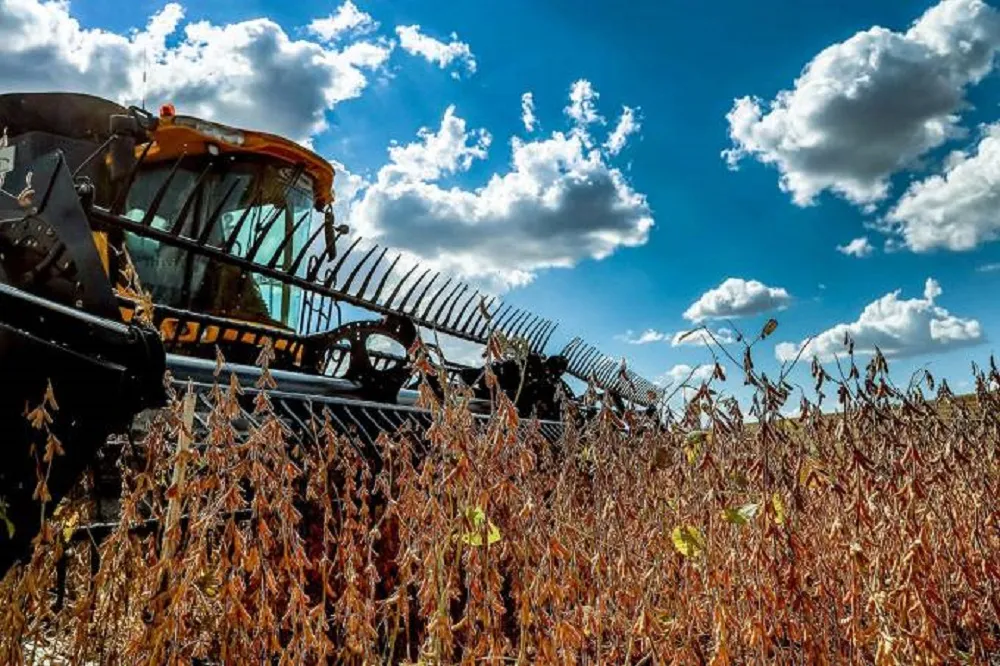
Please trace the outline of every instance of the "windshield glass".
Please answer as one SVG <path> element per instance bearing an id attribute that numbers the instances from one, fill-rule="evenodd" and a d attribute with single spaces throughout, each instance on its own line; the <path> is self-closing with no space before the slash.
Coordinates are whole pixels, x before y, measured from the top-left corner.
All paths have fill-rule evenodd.
<path id="1" fill-rule="evenodd" d="M 287 164 L 246 157 L 217 158 L 206 168 L 205 157 L 183 162 L 171 180 L 165 195 L 155 211 L 151 226 L 217 247 L 229 244 L 234 255 L 289 272 L 315 225 L 311 179 L 303 175 L 291 182 L 296 170 Z M 125 241 L 142 283 L 159 304 L 297 329 L 302 299 L 301 290 L 265 276 L 251 274 L 161 242 L 129 233 Z M 140 221 L 154 205 L 154 198 L 175 165 L 150 165 L 141 171 L 127 198 L 125 217 Z M 195 197 L 184 207 L 192 192 Z M 221 214 L 210 220 L 218 210 Z"/>

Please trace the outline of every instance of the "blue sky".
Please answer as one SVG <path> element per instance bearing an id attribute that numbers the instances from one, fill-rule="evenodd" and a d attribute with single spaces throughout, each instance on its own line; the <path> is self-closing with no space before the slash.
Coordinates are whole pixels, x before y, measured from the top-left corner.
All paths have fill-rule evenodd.
<path id="1" fill-rule="evenodd" d="M 994 230 L 1000 228 L 1000 213 L 988 206 L 1000 193 L 991 146 L 979 145 L 1000 115 L 995 53 L 1000 47 L 1000 22 L 994 9 L 974 0 L 720 3 L 471 2 L 359 0 L 351 7 L 362 23 L 326 41 L 313 21 L 338 16 L 342 3 L 245 0 L 185 3 L 155 56 L 185 48 L 185 27 L 205 20 L 220 30 L 212 39 L 241 40 L 249 21 L 268 18 L 290 42 L 309 42 L 342 56 L 352 44 L 365 43 L 385 52 L 353 59 L 365 82 L 350 91 L 324 80 L 335 100 L 316 107 L 328 127 L 307 137 L 319 153 L 341 164 L 365 188 L 391 176 L 389 146 L 419 143 L 418 130 L 440 131 L 449 106 L 469 139 L 433 182 L 469 193 L 511 170 L 511 137 L 538 143 L 579 126 L 565 112 L 574 83 L 588 81 L 596 111 L 605 120 L 583 126 L 596 150 L 616 127 L 625 105 L 635 110 L 639 128 L 615 156 L 605 151 L 593 174 L 619 173 L 628 192 L 645 198 L 641 213 L 625 217 L 612 232 L 631 236 L 633 246 L 617 245 L 609 256 L 595 260 L 571 235 L 573 221 L 548 219 L 575 254 L 572 268 L 517 266 L 531 276 L 526 285 L 500 282 L 508 300 L 560 321 L 563 336 L 580 334 L 612 355 L 629 357 L 635 370 L 653 379 L 682 364 L 694 367 L 710 358 L 703 347 L 671 345 L 670 336 L 694 325 L 683 313 L 728 278 L 757 281 L 772 291 L 698 311 L 744 314 L 730 321 L 753 333 L 772 315 L 781 325 L 757 352 L 760 367 L 777 370 L 776 348 L 858 319 L 866 305 L 901 290 L 862 331 L 862 339 L 898 348 L 898 379 L 923 365 L 955 382 L 968 379 L 969 361 L 987 362 L 1000 326 L 994 299 L 1000 271 L 982 269 L 1000 261 Z M 58 65 L 38 86 L 71 85 L 108 95 L 134 94 L 95 72 L 94 62 L 135 71 L 134 51 L 118 43 L 165 11 L 166 2 L 74 0 L 65 8 L 29 0 L 11 0 L 6 10 L 20 21 L 79 21 L 82 39 L 122 48 L 127 65 L 106 63 L 85 48 L 7 44 L 6 63 L 17 54 L 34 63 L 47 48 Z M 449 266 L 475 271 L 477 257 L 497 257 L 501 268 L 518 263 L 517 232 L 489 247 L 437 246 L 406 225 L 420 187 L 394 189 L 387 184 L 381 197 L 359 202 L 360 223 Z M 200 102 L 209 113 L 235 108 L 266 119 L 269 105 L 279 105 L 294 128 L 295 87 L 271 94 L 256 92 L 249 111 L 155 68 L 149 67 L 152 96 Z M 821 73 L 826 87 L 860 85 L 858 98 L 836 91 L 826 98 L 804 85 L 799 100 L 787 103 L 788 124 L 767 115 L 779 91 L 794 91 L 805 67 L 823 52 L 836 61 Z M 446 64 L 401 46 L 399 26 L 415 26 L 420 35 L 462 49 Z M 744 96 L 760 98 L 760 116 L 744 123 L 737 141 L 728 115 Z M 531 92 L 538 126 L 528 133 L 522 119 L 522 94 Z M 836 248 L 866 237 L 873 251 L 867 257 L 849 256 Z M 943 185 L 904 201 L 908 186 L 938 176 Z M 905 235 L 871 227 L 894 212 Z M 25 78 L 0 73 L 0 88 L 25 88 Z M 744 151 L 735 171 L 721 154 L 734 146 Z M 664 334 L 663 341 L 630 344 L 647 329 Z M 426 221 L 447 236 L 454 216 Z M 655 222 L 647 234 L 635 231 L 643 215 Z M 531 230 L 530 206 L 516 227 Z M 219 66 L 217 57 L 197 64 L 208 72 Z M 429 167 L 425 156 L 400 172 Z M 742 396 L 741 381 L 728 381 L 725 388 Z M 778 187 L 783 172 L 797 185 Z M 460 263 L 442 255 L 462 250 Z M 730 325 L 710 318 L 713 329 Z M 906 35 L 916 20 L 924 27 Z"/>

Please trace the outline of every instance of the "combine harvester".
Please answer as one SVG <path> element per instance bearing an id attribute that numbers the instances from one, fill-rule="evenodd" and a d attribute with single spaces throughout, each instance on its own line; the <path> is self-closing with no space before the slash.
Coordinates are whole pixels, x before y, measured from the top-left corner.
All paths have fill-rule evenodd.
<path id="1" fill-rule="evenodd" d="M 236 376 L 245 391 L 247 422 L 261 369 L 255 363 L 266 340 L 275 354 L 268 367 L 278 386 L 268 394 L 293 436 L 304 436 L 310 415 L 328 414 L 335 428 L 371 446 L 378 434 L 408 423 L 429 426 L 432 414 L 417 406 L 416 375 L 409 353 L 422 331 L 486 346 L 494 331 L 521 344 L 522 359 L 495 362 L 499 383 L 524 417 L 536 418 L 545 437 L 558 440 L 565 412 L 560 397 L 581 404 L 564 379 L 567 374 L 591 385 L 616 409 L 653 409 L 662 397 L 660 390 L 577 338 L 552 356 L 545 353 L 557 324 L 482 295 L 471 287 L 357 239 L 342 252 L 336 244 L 349 231 L 332 214 L 334 169 L 326 160 L 290 140 L 176 114 L 169 104 L 157 116 L 84 94 L 42 93 L 0 95 L 0 275 L 0 427 L 4 464 L 0 466 L 0 500 L 14 529 L 12 540 L 0 523 L 0 576 L 27 553 L 40 524 L 38 502 L 32 497 L 44 438 L 28 417 L 52 386 L 48 429 L 66 453 L 54 461 L 48 480 L 50 511 L 97 459 L 111 434 L 128 432 L 139 413 L 167 405 L 167 376 L 180 391 L 192 385 L 203 410 L 216 383 L 217 352 L 226 359 L 226 377 Z M 448 381 L 470 385 L 475 397 L 470 408 L 485 419 L 492 403 L 479 368 L 447 363 Z M 369 319 L 345 320 L 344 312 L 367 312 Z"/>

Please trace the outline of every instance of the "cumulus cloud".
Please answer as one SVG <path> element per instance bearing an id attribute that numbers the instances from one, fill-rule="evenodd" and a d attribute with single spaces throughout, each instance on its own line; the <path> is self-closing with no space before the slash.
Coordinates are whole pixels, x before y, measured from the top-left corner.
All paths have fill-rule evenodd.
<path id="1" fill-rule="evenodd" d="M 754 96 L 737 99 L 727 116 L 732 147 L 723 154 L 734 169 L 742 159 L 751 158 L 779 169 L 781 187 L 799 205 L 808 205 L 826 189 L 858 204 L 870 205 L 887 197 L 890 175 L 918 163 L 919 158 L 951 138 L 960 136 L 959 113 L 968 106 L 965 100 L 966 89 L 980 82 L 993 68 L 1000 41 L 1000 14 L 982 0 L 944 0 L 924 13 L 905 33 L 875 26 L 823 50 L 808 63 L 790 90 L 782 90 L 769 104 Z"/>
<path id="2" fill-rule="evenodd" d="M 521 98 L 522 122 L 527 132 L 534 132 L 537 121 L 535 114 L 535 109 L 533 95 L 531 92 L 525 92 Z"/>
<path id="3" fill-rule="evenodd" d="M 895 230 L 909 249 L 919 252 L 942 248 L 957 251 L 969 250 L 1000 237 L 1000 122 L 986 128 L 974 154 L 956 152 L 950 157 L 943 173 L 912 184 L 887 216 L 887 220 L 895 226 Z"/>
<path id="4" fill-rule="evenodd" d="M 450 34 L 452 41 L 446 43 L 422 33 L 420 24 L 419 25 L 397 26 L 396 32 L 399 39 L 400 47 L 410 54 L 420 56 L 442 69 L 446 69 L 454 63 L 460 63 L 470 75 L 476 72 L 477 64 L 469 45 L 458 40 L 458 35 L 454 33 Z M 453 71 L 451 76 L 458 78 L 458 71 Z"/>
<path id="5" fill-rule="evenodd" d="M 327 17 L 313 20 L 308 27 L 309 31 L 325 41 L 334 41 L 348 34 L 360 34 L 369 32 L 377 28 L 379 24 L 368 14 L 358 9 L 356 5 L 350 0 L 346 0 L 334 13 Z"/>
<path id="6" fill-rule="evenodd" d="M 85 29 L 69 14 L 70 3 L 32 0 L 7 0 L 0 4 L 0 59 L 4 64 L 4 85 L 8 90 L 31 91 L 63 90 L 96 94 L 126 103 L 139 104 L 145 96 L 149 107 L 172 101 L 180 111 L 232 124 L 279 133 L 301 141 L 326 128 L 325 112 L 341 102 L 358 97 L 368 84 L 368 75 L 386 62 L 392 46 L 378 40 L 354 41 L 337 48 L 308 40 L 291 38 L 281 26 L 268 19 L 255 19 L 220 26 L 204 21 L 184 24 L 184 7 L 173 2 L 151 17 L 144 28 L 127 36 L 98 29 Z"/>
<path id="7" fill-rule="evenodd" d="M 442 180 L 466 172 L 474 161 L 486 158 L 492 137 L 484 130 L 471 130 L 453 107 L 447 108 L 438 129 L 423 129 L 415 142 L 390 148 L 388 164 L 381 168 L 350 208 L 351 225 L 361 234 L 392 246 L 405 247 L 433 267 L 462 275 L 498 291 L 529 282 L 540 269 L 573 266 L 586 258 L 603 259 L 618 249 L 644 244 L 655 221 L 645 196 L 634 191 L 606 152 L 586 146 L 589 136 L 583 131 L 559 132 L 527 142 L 515 136 L 510 141 L 512 154 L 508 171 L 492 175 L 484 185 L 473 189 L 442 185 Z"/>
<path id="8" fill-rule="evenodd" d="M 695 329 L 688 331 L 682 331 L 675 334 L 671 340 L 671 345 L 674 347 L 685 345 L 698 346 L 706 346 L 715 344 L 728 345 L 736 342 L 736 337 L 733 331 L 728 328 L 722 327 L 710 333 L 704 329 Z"/>
<path id="9" fill-rule="evenodd" d="M 609 154 L 616 155 L 623 149 L 627 142 L 629 136 L 638 132 L 641 128 L 641 123 L 636 117 L 635 110 L 625 105 L 621 116 L 618 123 L 608 138 L 604 145 Z"/>
<path id="10" fill-rule="evenodd" d="M 845 245 L 835 247 L 837 251 L 843 254 L 860 258 L 864 258 L 869 256 L 874 252 L 874 248 L 866 236 L 854 239 Z"/>
<path id="11" fill-rule="evenodd" d="M 872 354 L 877 346 L 886 356 L 904 357 L 947 350 L 979 343 L 986 340 L 978 320 L 956 317 L 934 302 L 943 292 L 938 282 L 929 277 L 925 284 L 923 298 L 900 299 L 901 290 L 896 290 L 867 305 L 856 322 L 839 324 L 823 332 L 807 343 L 781 343 L 776 346 L 776 357 L 783 362 L 793 360 L 805 345 L 804 357 L 817 357 L 823 362 L 831 361 L 838 355 L 845 355 L 847 350 L 844 344 L 845 334 L 854 340 L 856 354 Z"/>
<path id="12" fill-rule="evenodd" d="M 719 287 L 709 290 L 687 309 L 683 315 L 685 319 L 697 323 L 710 319 L 734 318 L 753 315 L 785 308 L 792 299 L 784 288 L 767 286 L 756 280 L 747 280 L 740 278 L 728 278 Z"/>
<path id="13" fill-rule="evenodd" d="M 615 336 L 617 339 L 633 345 L 642 345 L 663 342 L 670 338 L 670 334 L 649 328 L 637 335 L 633 331 L 629 330 L 624 334 Z"/>

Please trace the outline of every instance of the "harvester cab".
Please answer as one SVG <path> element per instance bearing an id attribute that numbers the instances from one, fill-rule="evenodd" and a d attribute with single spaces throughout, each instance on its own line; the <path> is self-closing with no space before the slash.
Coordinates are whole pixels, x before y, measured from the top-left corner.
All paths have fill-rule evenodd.
<path id="1" fill-rule="evenodd" d="M 270 348 L 269 372 L 277 387 L 271 399 L 294 437 L 305 437 L 313 415 L 351 436 L 375 459 L 377 434 L 403 426 L 429 427 L 433 416 L 418 404 L 412 350 L 423 330 L 481 345 L 499 337 L 514 351 L 494 364 L 498 384 L 525 417 L 536 417 L 545 437 L 559 438 L 567 402 L 578 401 L 563 377 L 567 374 L 598 388 L 615 404 L 651 409 L 662 396 L 658 388 L 577 338 L 553 356 L 545 352 L 557 324 L 510 305 L 357 236 L 341 251 L 337 241 L 349 231 L 332 216 L 334 168 L 314 152 L 285 138 L 179 114 L 168 104 L 155 115 L 84 94 L 0 94 L 0 315 L 0 429 L 7 465 L 0 465 L 0 507 L 14 529 L 7 535 L 0 524 L 0 575 L 25 552 L 39 526 L 38 499 L 50 497 L 48 511 L 70 490 L 113 433 L 127 431 L 140 411 L 165 405 L 170 387 L 196 390 L 199 409 L 205 408 L 217 377 L 217 353 L 245 390 L 244 422 L 253 424 L 251 401 L 262 369 L 255 365 L 263 346 Z M 480 367 L 444 362 L 432 384 L 440 397 L 445 384 L 464 384 L 473 393 L 469 409 L 486 419 L 493 404 Z M 370 317 L 345 321 L 344 309 Z M 45 493 L 35 480 L 47 477 Z"/>
<path id="2" fill-rule="evenodd" d="M 288 273 L 317 228 L 322 230 L 330 248 L 347 227 L 335 227 L 331 210 L 334 169 L 324 160 L 297 144 L 276 136 L 232 128 L 177 114 L 167 105 L 152 122 L 152 141 L 136 148 L 143 163 L 124 200 L 122 211 L 125 218 L 163 232 L 194 238 L 210 246 L 225 246 L 234 256 L 251 262 L 258 256 L 269 258 L 268 265 Z M 212 260 L 152 237 L 125 231 L 125 246 L 141 281 L 158 305 L 269 325 L 294 332 L 302 312 L 300 289 L 229 264 L 210 271 Z"/>

